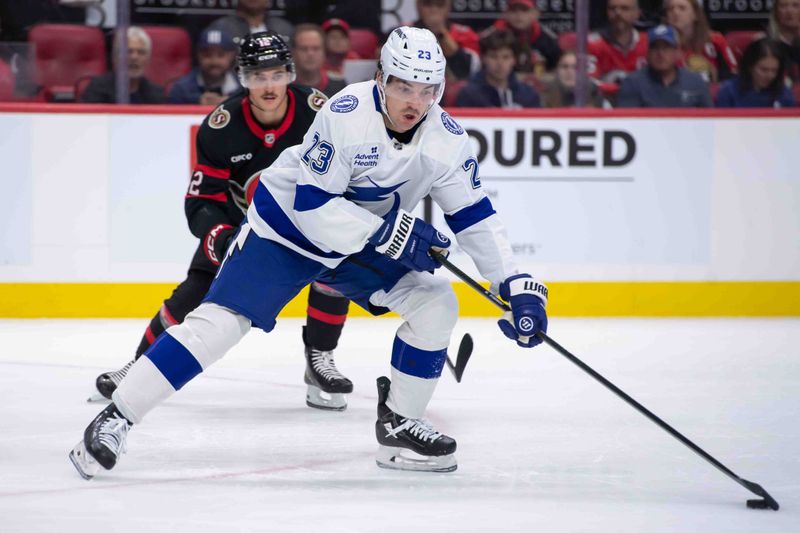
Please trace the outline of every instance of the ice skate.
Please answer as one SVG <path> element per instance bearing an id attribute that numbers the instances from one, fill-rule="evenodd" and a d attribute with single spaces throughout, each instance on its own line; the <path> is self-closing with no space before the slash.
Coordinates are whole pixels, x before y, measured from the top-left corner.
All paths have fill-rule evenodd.
<path id="1" fill-rule="evenodd" d="M 303 328 L 303 338 L 305 346 L 306 366 L 304 381 L 307 385 L 306 404 L 310 407 L 326 410 L 343 411 L 347 406 L 346 394 L 353 393 L 353 383 L 338 371 L 333 358 L 333 351 L 320 350 L 310 346 L 306 340 L 305 328 Z"/>
<path id="2" fill-rule="evenodd" d="M 402 470 L 437 472 L 452 472 L 458 467 L 454 454 L 457 445 L 454 439 L 438 432 L 426 420 L 405 418 L 395 413 L 386 405 L 390 384 L 389 379 L 381 376 L 378 380 L 378 419 L 376 423 L 376 436 L 380 445 L 376 459 L 377 466 L 384 468 Z"/>
<path id="3" fill-rule="evenodd" d="M 117 409 L 113 402 L 97 415 L 93 421 L 87 426 L 82 440 L 71 450 L 69 457 L 79 474 L 85 479 L 92 479 L 101 466 L 107 470 L 113 469 L 120 455 L 126 451 L 126 442 L 127 434 L 132 425 Z"/>
<path id="4" fill-rule="evenodd" d="M 88 402 L 95 402 L 110 401 L 113 393 L 119 384 L 126 375 L 131 366 L 134 364 L 135 360 L 132 360 L 119 370 L 104 373 L 98 376 L 95 383 L 96 388 L 96 392 L 86 400 Z"/>

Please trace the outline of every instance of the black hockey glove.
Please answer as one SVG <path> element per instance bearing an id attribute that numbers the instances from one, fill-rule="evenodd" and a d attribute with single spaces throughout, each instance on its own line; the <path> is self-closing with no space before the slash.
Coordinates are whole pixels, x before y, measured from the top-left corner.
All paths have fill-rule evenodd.
<path id="1" fill-rule="evenodd" d="M 219 265 L 221 260 L 224 256 L 231 238 L 232 238 L 236 231 L 235 227 L 225 224 L 217 224 L 207 233 L 203 241 L 203 249 L 206 256 L 214 265 Z"/>

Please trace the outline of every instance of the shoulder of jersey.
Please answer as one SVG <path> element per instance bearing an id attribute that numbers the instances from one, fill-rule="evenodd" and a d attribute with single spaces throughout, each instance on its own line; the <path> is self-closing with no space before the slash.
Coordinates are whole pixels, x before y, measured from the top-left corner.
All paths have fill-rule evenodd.
<path id="1" fill-rule="evenodd" d="M 372 109 L 374 110 L 372 89 L 375 84 L 371 81 L 366 81 L 348 85 L 338 93 L 335 98 L 331 99 L 325 107 L 326 111 L 337 114 L 344 114 L 356 112 L 359 114 Z"/>
<path id="2" fill-rule="evenodd" d="M 428 120 L 434 119 L 437 130 L 439 130 L 441 134 L 449 137 L 456 136 L 461 136 L 465 135 L 465 130 L 453 117 L 438 105 L 436 105 L 431 110 L 429 114 Z"/>
<path id="3" fill-rule="evenodd" d="M 297 101 L 302 103 L 315 112 L 320 111 L 328 100 L 328 97 L 323 93 L 317 89 L 312 87 L 301 85 L 292 85 L 297 97 Z"/>
<path id="4" fill-rule="evenodd" d="M 241 112 L 241 104 L 243 96 L 241 94 L 231 97 L 218 106 L 210 113 L 209 113 L 204 121 L 203 125 L 213 130 L 219 130 L 223 129 L 231 123 L 233 117 Z"/>

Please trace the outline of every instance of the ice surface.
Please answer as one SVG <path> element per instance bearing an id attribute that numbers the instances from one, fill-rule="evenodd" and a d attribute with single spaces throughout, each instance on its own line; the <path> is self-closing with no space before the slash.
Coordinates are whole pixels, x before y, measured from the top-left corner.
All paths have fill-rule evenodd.
<path id="1" fill-rule="evenodd" d="M 313 531 L 317 533 L 415 531 L 618 531 L 781 532 L 800 531 L 800 342 L 800 320 L 585 320 L 554 318 L 549 331 L 554 338 L 742 477 L 761 484 L 783 505 L 779 512 L 748 510 L 744 503 L 751 495 L 546 346 L 523 351 L 502 337 L 491 320 L 461 320 L 453 340 L 453 352 L 462 333 L 473 333 L 476 349 L 460 385 L 445 371 L 428 413 L 435 426 L 458 439 L 458 470 L 451 474 L 392 472 L 374 466 L 375 377 L 386 373 L 396 319 L 349 319 L 337 356 L 338 367 L 356 383 L 347 412 L 322 412 L 305 407 L 299 320 L 282 320 L 272 334 L 253 331 L 228 356 L 157 409 L 128 435 L 129 451 L 115 469 L 87 482 L 78 476 L 66 456 L 101 405 L 85 403 L 97 373 L 124 365 L 137 345 L 146 321 L 31 320 L 0 323 L 0 532 Z"/>

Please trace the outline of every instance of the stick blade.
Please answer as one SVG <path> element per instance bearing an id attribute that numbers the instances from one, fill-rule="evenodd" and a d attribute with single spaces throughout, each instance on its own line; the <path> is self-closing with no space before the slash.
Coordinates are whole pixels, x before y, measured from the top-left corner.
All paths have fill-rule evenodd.
<path id="1" fill-rule="evenodd" d="M 474 347 L 474 343 L 471 335 L 465 334 L 462 339 L 458 349 L 456 360 L 453 371 L 456 381 L 460 383 L 466 366 L 471 356 Z"/>

